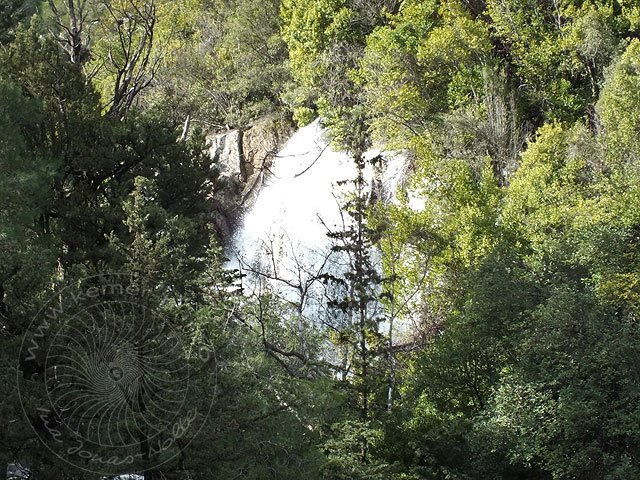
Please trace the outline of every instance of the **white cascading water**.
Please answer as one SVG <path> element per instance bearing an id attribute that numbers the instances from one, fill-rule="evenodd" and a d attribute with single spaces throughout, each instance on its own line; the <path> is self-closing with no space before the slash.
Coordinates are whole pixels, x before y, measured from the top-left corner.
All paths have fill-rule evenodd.
<path id="1" fill-rule="evenodd" d="M 230 265 L 249 274 L 245 287 L 255 291 L 263 286 L 251 273 L 262 272 L 261 277 L 286 298 L 296 294 L 291 286 L 311 282 L 319 273 L 340 269 L 340 260 L 331 254 L 331 242 L 327 235 L 329 231 L 340 231 L 349 218 L 340 211 L 350 187 L 349 183 L 339 185 L 343 181 L 353 180 L 357 173 L 355 163 L 346 153 L 337 151 L 330 146 L 319 120 L 297 131 L 275 158 L 252 208 L 245 213 L 233 241 L 229 256 L 231 260 Z M 377 175 L 387 198 L 393 195 L 403 175 L 404 161 L 399 155 L 383 154 L 385 165 Z M 371 185 L 374 175 L 373 168 L 369 165 L 364 175 Z M 319 308 L 310 299 L 304 310 Z M 366 158 L 373 158 L 381 153 L 373 150 L 366 154 Z"/>

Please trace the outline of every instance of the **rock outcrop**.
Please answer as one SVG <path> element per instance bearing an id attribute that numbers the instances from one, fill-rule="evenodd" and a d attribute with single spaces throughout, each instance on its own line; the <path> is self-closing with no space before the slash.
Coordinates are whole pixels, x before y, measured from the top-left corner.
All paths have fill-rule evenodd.
<path id="1" fill-rule="evenodd" d="M 242 140 L 243 134 L 242 130 L 231 130 L 229 132 L 213 135 L 208 138 L 209 146 L 209 153 L 212 158 L 217 160 L 220 171 L 220 175 L 229 178 L 242 179 L 243 158 L 242 149 Z"/>
<path id="2" fill-rule="evenodd" d="M 226 187 L 217 194 L 216 199 L 220 205 L 220 211 L 214 220 L 219 235 L 226 241 L 232 236 L 239 217 L 245 209 L 250 208 L 263 181 L 265 172 L 270 166 L 275 155 L 296 130 L 293 123 L 284 117 L 270 116 L 259 120 L 249 127 L 242 129 L 232 129 L 212 134 L 207 137 L 210 155 L 217 163 L 220 173 L 221 183 Z"/>

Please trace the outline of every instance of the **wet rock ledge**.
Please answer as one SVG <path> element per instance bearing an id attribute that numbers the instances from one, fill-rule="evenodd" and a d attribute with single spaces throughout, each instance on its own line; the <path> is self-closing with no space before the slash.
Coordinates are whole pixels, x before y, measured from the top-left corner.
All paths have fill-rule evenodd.
<path id="1" fill-rule="evenodd" d="M 207 136 L 207 143 L 210 155 L 218 164 L 221 182 L 224 187 L 217 192 L 215 200 L 220 206 L 214 220 L 216 229 L 223 242 L 229 242 L 243 212 L 251 207 L 269 169 L 278 152 L 295 131 L 294 123 L 287 117 L 274 115 L 262 118 L 245 128 L 230 129 L 223 132 L 216 132 Z"/>

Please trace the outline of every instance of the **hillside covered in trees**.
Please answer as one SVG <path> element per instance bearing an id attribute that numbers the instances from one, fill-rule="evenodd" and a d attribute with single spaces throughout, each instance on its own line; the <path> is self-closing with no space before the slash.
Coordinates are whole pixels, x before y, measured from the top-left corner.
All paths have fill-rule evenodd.
<path id="1" fill-rule="evenodd" d="M 0 379 L 0 460 L 12 480 L 139 478 L 150 479 L 640 480 L 640 2 L 627 0 L 0 0 Z M 288 284 L 299 296 L 283 297 L 266 281 L 258 292 L 246 290 L 246 278 L 227 263 L 228 243 L 214 222 L 238 187 L 223 174 L 220 155 L 210 155 L 206 135 L 251 127 L 268 117 L 282 134 L 320 119 L 335 148 L 351 156 L 358 175 L 345 179 L 344 227 L 327 233 L 343 269 L 319 272 Z M 377 199 L 365 173 L 374 146 L 403 155 L 408 173 L 392 202 Z M 311 286 L 323 292 L 311 318 L 307 313 Z"/>

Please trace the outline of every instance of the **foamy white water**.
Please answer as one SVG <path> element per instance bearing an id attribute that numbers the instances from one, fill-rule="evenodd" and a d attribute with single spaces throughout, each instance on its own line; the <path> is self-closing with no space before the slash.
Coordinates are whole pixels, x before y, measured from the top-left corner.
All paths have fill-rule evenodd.
<path id="1" fill-rule="evenodd" d="M 340 183 L 355 179 L 357 172 L 355 164 L 348 154 L 336 151 L 331 147 L 319 120 L 311 124 L 297 131 L 274 160 L 272 166 L 252 208 L 245 213 L 234 237 L 229 255 L 231 259 L 230 266 L 249 273 L 259 271 L 271 278 L 271 285 L 280 285 L 280 294 L 291 288 L 286 283 L 297 285 L 308 281 L 321 272 L 340 268 L 337 256 L 331 256 L 331 242 L 327 235 L 328 231 L 340 231 L 350 219 L 340 210 L 352 185 Z M 384 154 L 386 167 L 378 176 L 383 185 L 386 199 L 390 200 L 403 175 L 404 161 L 401 157 Z M 365 173 L 367 180 L 373 180 L 373 167 L 369 165 Z M 250 276 L 244 287 L 255 288 L 259 286 Z M 365 154 L 368 159 L 381 154 L 376 149 Z"/>

